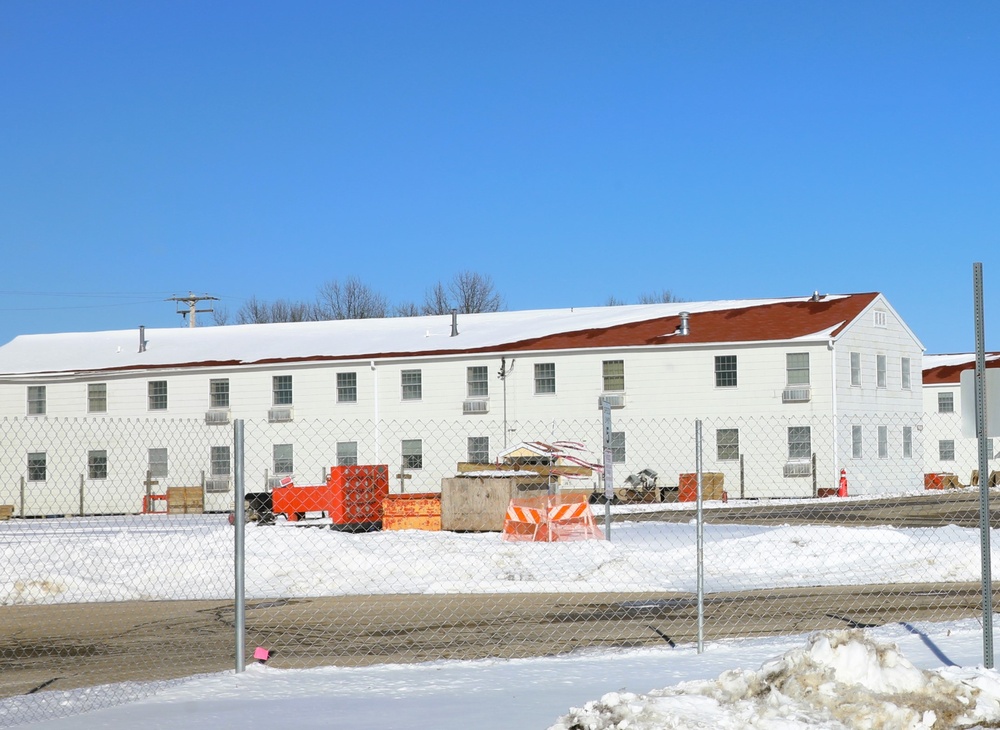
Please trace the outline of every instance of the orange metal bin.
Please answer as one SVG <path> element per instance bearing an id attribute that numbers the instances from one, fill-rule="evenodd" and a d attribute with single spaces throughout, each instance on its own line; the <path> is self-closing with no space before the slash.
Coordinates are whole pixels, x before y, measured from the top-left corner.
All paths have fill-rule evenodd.
<path id="1" fill-rule="evenodd" d="M 283 513 L 291 522 L 301 518 L 308 512 L 323 512 L 331 519 L 333 528 L 351 531 L 364 531 L 380 529 L 382 521 L 382 503 L 388 492 L 388 467 L 384 465 L 357 465 L 332 467 L 325 485 L 279 487 L 272 491 L 272 510 L 275 514 Z"/>

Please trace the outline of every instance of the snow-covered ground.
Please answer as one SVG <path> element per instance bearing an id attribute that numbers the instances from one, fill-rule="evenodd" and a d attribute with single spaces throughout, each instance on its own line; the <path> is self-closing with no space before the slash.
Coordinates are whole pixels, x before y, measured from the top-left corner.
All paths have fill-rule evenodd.
<path id="1" fill-rule="evenodd" d="M 1000 674 L 982 668 L 982 630 L 978 621 L 897 625 L 875 629 L 762 639 L 709 642 L 700 656 L 692 646 L 620 651 L 582 651 L 556 657 L 521 660 L 455 661 L 353 668 L 282 670 L 254 664 L 243 674 L 219 673 L 169 683 L 151 697 L 140 684 L 34 694 L 0 702 L 0 725 L 53 709 L 69 716 L 31 724 L 36 730 L 169 730 L 243 730 L 250 728 L 374 730 L 504 730 L 538 728 L 589 730 L 723 729 L 878 728 L 889 730 L 990 726 L 1000 720 Z M 106 694 L 130 693 L 136 701 L 80 715 L 68 714 Z"/>

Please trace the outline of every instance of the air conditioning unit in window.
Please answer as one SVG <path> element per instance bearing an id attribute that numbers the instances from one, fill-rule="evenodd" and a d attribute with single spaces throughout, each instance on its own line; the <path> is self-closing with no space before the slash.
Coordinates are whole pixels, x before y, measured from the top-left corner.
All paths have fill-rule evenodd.
<path id="1" fill-rule="evenodd" d="M 599 396 L 598 405 L 601 408 L 606 401 L 609 404 L 611 408 L 623 408 L 625 405 L 625 393 L 612 393 L 610 394 L 603 394 Z"/>
<path id="2" fill-rule="evenodd" d="M 225 425 L 230 423 L 230 412 L 227 410 L 208 410 L 205 415 L 205 423 L 211 425 Z"/>
<path id="3" fill-rule="evenodd" d="M 268 412 L 268 421 L 272 423 L 289 422 L 293 420 L 293 412 L 291 407 L 282 407 L 280 408 L 271 408 Z"/>
<path id="4" fill-rule="evenodd" d="M 205 493 L 228 493 L 230 490 L 230 479 L 227 477 L 215 478 L 210 478 L 205 480 Z"/>
<path id="5" fill-rule="evenodd" d="M 487 413 L 489 410 L 489 401 L 484 399 L 472 399 L 463 401 L 463 414 L 472 414 Z"/>
<path id="6" fill-rule="evenodd" d="M 784 463 L 784 477 L 789 478 L 809 477 L 812 475 L 811 462 L 807 460 L 805 461 L 793 461 Z"/>
<path id="7" fill-rule="evenodd" d="M 787 388 L 782 391 L 782 403 L 789 403 L 810 402 L 810 389 L 800 387 L 798 388 Z"/>

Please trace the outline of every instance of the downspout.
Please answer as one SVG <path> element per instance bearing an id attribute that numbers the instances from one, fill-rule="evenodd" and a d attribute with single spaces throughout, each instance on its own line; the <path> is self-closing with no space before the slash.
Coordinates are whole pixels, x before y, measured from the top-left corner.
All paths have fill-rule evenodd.
<path id="1" fill-rule="evenodd" d="M 837 369 L 835 345 L 835 340 L 831 338 L 828 343 L 828 348 L 831 354 L 831 383 L 833 434 L 833 484 L 837 484 L 840 470 L 839 463 L 839 427 L 838 412 L 837 389 Z"/>
<path id="2" fill-rule="evenodd" d="M 378 377 L 375 360 L 370 361 L 370 368 L 373 374 L 374 419 L 375 455 L 374 463 L 378 465 L 381 461 L 380 456 L 380 429 L 379 408 Z"/>

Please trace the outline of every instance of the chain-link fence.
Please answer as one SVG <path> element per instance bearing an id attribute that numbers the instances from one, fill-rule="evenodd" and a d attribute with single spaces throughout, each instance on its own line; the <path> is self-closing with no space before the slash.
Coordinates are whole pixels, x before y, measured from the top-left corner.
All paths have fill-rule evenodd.
<path id="1" fill-rule="evenodd" d="M 0 506 L 10 518 L 0 522 L 1 723 L 14 724 L 57 712 L 59 690 L 118 682 L 92 694 L 92 706 L 133 698 L 151 686 L 130 684 L 229 669 L 236 663 L 234 552 L 234 455 L 242 453 L 246 485 L 244 544 L 246 653 L 265 647 L 276 667 L 545 655 L 581 648 L 671 645 L 706 640 L 980 615 L 979 494 L 956 477 L 975 466 L 956 463 L 953 474 L 926 471 L 927 452 L 939 455 L 938 443 L 924 443 L 920 416 L 859 416 L 646 421 L 614 416 L 607 445 L 600 416 L 584 422 L 506 423 L 475 416 L 459 421 L 245 422 L 243 444 L 234 444 L 232 426 L 191 421 L 22 419 L 4 422 L 6 444 L 0 455 Z M 507 531 L 509 504 L 555 494 L 576 495 L 595 531 L 569 540 L 554 531 Z M 701 525 L 696 520 L 699 465 L 704 506 Z M 610 499 L 600 472 L 606 461 L 612 469 Z M 703 614 L 696 599 L 699 579 L 704 589 Z"/>

